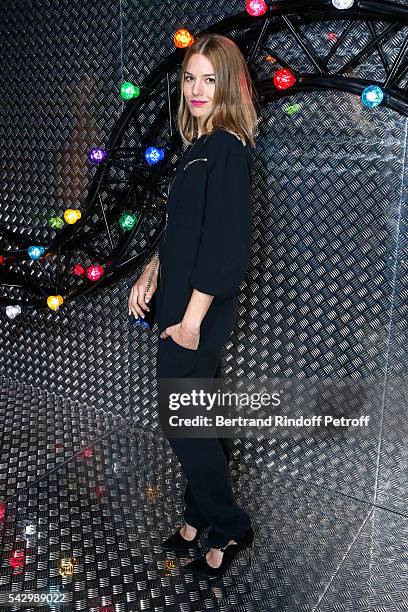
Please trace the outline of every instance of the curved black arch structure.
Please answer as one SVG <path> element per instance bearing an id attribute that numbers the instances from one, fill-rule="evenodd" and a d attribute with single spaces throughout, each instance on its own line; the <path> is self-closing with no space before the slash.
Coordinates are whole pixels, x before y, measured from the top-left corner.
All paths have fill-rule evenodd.
<path id="1" fill-rule="evenodd" d="M 49 295 L 62 294 L 65 303 L 111 284 L 145 261 L 155 249 L 165 226 L 165 191 L 182 145 L 175 126 L 175 110 L 179 94 L 177 69 L 184 55 L 185 49 L 175 49 L 140 85 L 140 95 L 126 103 L 106 145 L 108 158 L 97 167 L 81 210 L 82 218 L 73 225 L 67 225 L 57 232 L 47 227 L 48 233 L 42 242 L 46 253 L 31 268 L 27 248 L 34 243 L 32 236 L 13 233 L 6 227 L 0 226 L 0 234 L 7 245 L 4 264 L 1 268 L 0 283 L 6 291 L 0 298 L 2 305 L 18 304 L 25 308 L 48 309 L 46 300 Z M 345 10 L 336 9 L 330 0 L 281 0 L 273 3 L 265 14 L 259 17 L 252 17 L 245 11 L 216 23 L 202 32 L 216 32 L 232 36 L 243 52 L 248 62 L 261 106 L 284 96 L 319 90 L 338 90 L 360 96 L 366 85 L 377 84 L 385 91 L 382 105 L 404 116 L 408 116 L 408 7 L 383 0 L 356 0 L 352 8 Z M 317 53 L 304 30 L 308 24 L 334 20 L 344 23 L 344 29 L 324 57 Z M 310 67 L 309 72 L 302 72 L 294 66 L 290 66 L 268 46 L 268 37 L 286 30 L 292 43 L 302 50 L 305 63 Z M 370 39 L 344 63 L 331 69 L 330 65 L 339 60 L 339 52 L 356 25 L 365 24 Z M 71 279 L 68 272 L 76 257 L 106 266 L 105 274 L 96 282 L 86 280 L 78 284 L 77 278 Z M 383 81 L 360 79 L 348 74 L 375 51 L 380 57 L 384 75 Z M 296 84 L 288 90 L 277 90 L 273 83 L 273 74 L 278 67 L 289 67 L 296 76 Z M 137 213 L 139 219 L 131 231 L 118 230 L 118 218 L 124 210 Z M 144 159 L 145 148 L 153 145 L 166 151 L 164 160 L 151 167 Z M 154 104 L 155 115 L 145 132 L 137 120 L 140 108 Z M 385 43 L 405 29 L 396 57 L 391 60 L 384 48 Z M 258 78 L 260 61 L 268 74 L 268 78 Z M 20 294 L 18 298 L 7 296 L 7 287 Z M 265 54 L 274 55 L 273 66 L 265 61 Z"/>

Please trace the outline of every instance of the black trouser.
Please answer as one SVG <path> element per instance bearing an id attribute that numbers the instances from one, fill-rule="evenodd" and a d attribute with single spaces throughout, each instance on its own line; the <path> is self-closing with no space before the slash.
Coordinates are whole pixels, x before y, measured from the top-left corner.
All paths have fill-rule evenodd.
<path id="1" fill-rule="evenodd" d="M 187 480 L 187 485 L 184 496 L 185 504 L 184 518 L 186 522 L 196 528 L 210 527 L 207 541 L 210 548 L 220 548 L 226 545 L 229 541 L 243 536 L 251 524 L 249 515 L 235 504 L 228 464 L 233 440 L 229 438 L 197 438 L 167 438 L 183 469 Z M 195 351 L 179 346 L 171 338 L 163 339 L 159 338 L 159 345 L 157 361 L 157 378 L 180 378 L 185 376 L 200 378 L 216 378 L 220 373 L 220 355 L 208 352 L 192 355 Z M 188 365 L 194 363 L 193 368 Z"/>

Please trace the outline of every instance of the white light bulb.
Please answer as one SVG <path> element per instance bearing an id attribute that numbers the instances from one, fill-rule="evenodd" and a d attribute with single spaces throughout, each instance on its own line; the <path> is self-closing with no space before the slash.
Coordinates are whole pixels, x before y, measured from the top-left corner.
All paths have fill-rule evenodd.
<path id="1" fill-rule="evenodd" d="M 18 305 L 10 305 L 6 307 L 6 314 L 8 318 L 13 319 L 21 313 L 21 307 Z"/>
<path id="2" fill-rule="evenodd" d="M 354 0 L 332 0 L 332 3 L 335 8 L 340 9 L 348 9 L 352 7 L 354 3 Z"/>

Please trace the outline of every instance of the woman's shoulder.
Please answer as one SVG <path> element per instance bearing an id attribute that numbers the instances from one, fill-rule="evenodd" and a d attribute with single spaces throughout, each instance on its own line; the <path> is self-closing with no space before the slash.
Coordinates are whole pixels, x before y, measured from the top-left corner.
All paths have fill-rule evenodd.
<path id="1" fill-rule="evenodd" d="M 243 144 L 239 136 L 234 133 L 221 128 L 217 128 L 217 129 L 213 131 L 206 135 L 206 141 L 213 146 L 220 146 L 241 147 L 248 146 Z"/>

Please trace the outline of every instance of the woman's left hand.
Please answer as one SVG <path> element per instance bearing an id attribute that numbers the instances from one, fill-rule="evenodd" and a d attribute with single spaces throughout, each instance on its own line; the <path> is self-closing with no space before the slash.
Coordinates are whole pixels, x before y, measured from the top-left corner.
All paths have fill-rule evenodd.
<path id="1" fill-rule="evenodd" d="M 164 339 L 168 338 L 170 336 L 172 337 L 173 341 L 185 348 L 196 350 L 198 349 L 200 338 L 200 329 L 192 329 L 181 322 L 179 323 L 168 327 L 161 333 L 160 337 Z"/>

